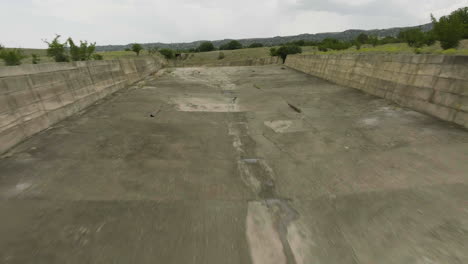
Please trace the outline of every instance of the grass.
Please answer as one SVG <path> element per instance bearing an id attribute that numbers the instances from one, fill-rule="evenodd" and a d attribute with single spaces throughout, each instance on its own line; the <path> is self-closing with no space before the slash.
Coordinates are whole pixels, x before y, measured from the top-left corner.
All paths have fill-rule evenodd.
<path id="1" fill-rule="evenodd" d="M 194 53 L 190 54 L 188 58 L 184 60 L 184 64 L 188 66 L 193 65 L 200 65 L 213 63 L 220 62 L 226 62 L 242 60 L 249 59 L 269 57 L 270 48 L 266 47 L 260 48 L 253 48 L 234 50 L 213 51 L 209 52 Z M 223 59 L 219 59 L 219 52 L 223 52 L 225 57 Z"/>
<path id="2" fill-rule="evenodd" d="M 22 60 L 22 64 L 32 64 L 32 54 L 37 54 L 39 58 L 40 59 L 39 64 L 48 63 L 50 63 L 54 62 L 53 58 L 47 56 L 47 53 L 45 49 L 21 49 L 27 57 Z M 129 51 L 114 51 L 110 52 L 97 52 L 97 54 L 101 54 L 102 55 L 104 60 L 111 60 L 121 58 L 136 58 L 138 57 L 135 52 Z M 139 56 L 150 56 L 150 54 L 146 51 L 142 51 Z M 0 60 L 0 66 L 3 66 L 4 64 L 3 60 Z"/>
<path id="3" fill-rule="evenodd" d="M 399 43 L 382 45 L 374 47 L 370 45 L 363 45 L 360 50 L 357 50 L 355 46 L 348 49 L 339 51 L 333 51 L 323 52 L 319 51 L 314 47 L 307 47 L 308 49 L 303 49 L 303 55 L 318 54 L 341 54 L 382 53 L 414 54 L 418 53 L 423 54 L 434 54 L 457 55 L 468 55 L 468 40 L 463 40 L 460 45 L 459 48 L 455 49 L 444 50 L 441 48 L 439 42 L 431 46 L 427 46 L 417 49 L 410 47 L 405 43 Z"/>
<path id="4" fill-rule="evenodd" d="M 211 64 L 219 62 L 226 62 L 269 57 L 270 46 L 260 48 L 251 48 L 236 50 L 226 50 L 222 51 L 226 57 L 219 59 L 219 55 L 220 51 L 215 51 L 189 54 L 187 58 L 183 62 L 185 66 Z M 359 51 L 354 47 L 345 50 L 324 52 L 318 51 L 317 47 L 306 46 L 302 47 L 304 55 L 317 54 L 334 54 L 389 53 L 412 54 L 416 54 L 416 49 L 410 47 L 404 43 L 398 43 L 394 44 L 389 44 L 373 47 L 369 45 L 363 45 Z M 457 49 L 443 50 L 438 43 L 429 47 L 425 47 L 418 49 L 418 53 L 425 54 L 465 55 L 468 55 L 468 40 L 463 40 Z M 35 54 L 39 55 L 40 63 L 48 63 L 53 62 L 52 58 L 46 56 L 46 50 L 42 49 L 22 49 L 28 57 L 22 60 L 23 65 L 32 63 L 31 55 Z M 103 56 L 104 60 L 109 60 L 121 58 L 137 58 L 136 54 L 131 51 L 113 51 L 111 52 L 97 52 Z M 141 56 L 149 56 L 148 51 L 142 51 Z M 4 62 L 0 60 L 0 67 Z"/>

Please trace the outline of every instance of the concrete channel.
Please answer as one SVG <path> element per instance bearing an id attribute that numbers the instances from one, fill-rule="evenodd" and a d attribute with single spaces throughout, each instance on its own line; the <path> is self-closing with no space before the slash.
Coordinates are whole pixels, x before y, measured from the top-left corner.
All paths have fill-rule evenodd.
<path id="1" fill-rule="evenodd" d="M 148 263 L 252 264 L 369 263 L 468 263 L 468 131 L 461 127 L 399 106 L 389 101 L 278 65 L 259 67 L 178 68 L 166 69 L 112 95 L 19 144 L 0 158 L 0 263 Z"/>

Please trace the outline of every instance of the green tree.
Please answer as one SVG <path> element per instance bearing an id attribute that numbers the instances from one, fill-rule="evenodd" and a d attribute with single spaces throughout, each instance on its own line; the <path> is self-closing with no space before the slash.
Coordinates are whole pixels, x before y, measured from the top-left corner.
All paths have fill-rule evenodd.
<path id="1" fill-rule="evenodd" d="M 297 40 L 299 41 L 295 41 L 290 44 L 300 46 L 305 46 L 306 43 L 305 40 Z"/>
<path id="2" fill-rule="evenodd" d="M 22 59 L 26 58 L 22 50 L 18 49 L 6 49 L 2 47 L 0 50 L 0 59 L 4 60 L 5 64 L 8 66 L 13 66 L 20 65 Z"/>
<path id="3" fill-rule="evenodd" d="M 360 43 L 361 44 L 367 44 L 369 40 L 369 36 L 367 34 L 363 33 L 361 33 L 356 39 L 356 41 Z"/>
<path id="4" fill-rule="evenodd" d="M 218 56 L 218 60 L 221 60 L 225 58 L 225 54 L 223 52 L 219 52 Z"/>
<path id="5" fill-rule="evenodd" d="M 428 34 L 424 32 L 419 28 L 414 28 L 406 30 L 400 32 L 398 36 L 401 40 L 405 41 L 410 47 L 419 48 L 420 48 L 429 43 L 430 43 L 429 38 L 429 34 Z"/>
<path id="6" fill-rule="evenodd" d="M 212 42 L 206 41 L 207 42 L 203 42 L 199 45 L 198 50 L 200 52 L 207 52 L 215 50 L 215 48 Z"/>
<path id="7" fill-rule="evenodd" d="M 90 60 L 92 56 L 95 51 L 96 43 L 89 43 L 86 41 L 80 41 L 80 45 L 79 46 L 75 45 L 74 41 L 70 37 L 67 41 L 67 42 L 69 46 L 70 57 L 72 61 L 83 61 Z"/>
<path id="8" fill-rule="evenodd" d="M 273 48 L 275 47 L 271 48 L 270 49 L 270 56 L 274 57 L 277 56 L 278 56 L 277 49 L 278 48 Z"/>
<path id="9" fill-rule="evenodd" d="M 451 15 L 452 19 L 456 19 L 460 21 L 463 25 L 463 37 L 464 39 L 468 39 L 468 7 L 463 7 L 465 8 L 461 8 L 451 13 Z"/>
<path id="10" fill-rule="evenodd" d="M 464 24 L 459 16 L 444 16 L 439 19 L 439 22 L 434 16 L 430 15 L 434 26 L 433 30 L 436 37 L 440 42 L 443 49 L 455 48 L 459 45 L 460 41 L 463 37 L 464 33 Z"/>
<path id="11" fill-rule="evenodd" d="M 56 36 L 50 43 L 46 40 L 43 41 L 47 44 L 48 44 L 47 55 L 47 56 L 51 57 L 57 62 L 67 62 L 70 60 L 69 59 L 66 53 L 67 46 L 67 42 L 63 43 L 60 43 L 59 38 L 60 40 L 61 35 L 56 35 Z"/>
<path id="12" fill-rule="evenodd" d="M 259 48 L 265 46 L 261 43 L 253 43 L 249 45 L 249 48 Z"/>
<path id="13" fill-rule="evenodd" d="M 163 49 L 159 50 L 160 54 L 162 54 L 166 59 L 170 59 L 174 58 L 175 55 L 173 50 L 169 49 Z"/>
<path id="14" fill-rule="evenodd" d="M 233 40 L 225 44 L 220 46 L 220 50 L 232 50 L 241 49 L 243 48 L 242 44 L 238 41 L 237 40 Z"/>
<path id="15" fill-rule="evenodd" d="M 137 54 L 138 57 L 140 55 L 140 53 L 143 49 L 142 45 L 137 43 L 134 43 L 133 45 L 132 43 L 131 50 Z"/>
<path id="16" fill-rule="evenodd" d="M 283 59 L 283 64 L 284 64 L 288 55 L 302 53 L 302 50 L 300 46 L 294 45 L 284 45 L 275 51 L 275 54 L 277 54 L 277 56 L 281 57 L 282 61 Z"/>

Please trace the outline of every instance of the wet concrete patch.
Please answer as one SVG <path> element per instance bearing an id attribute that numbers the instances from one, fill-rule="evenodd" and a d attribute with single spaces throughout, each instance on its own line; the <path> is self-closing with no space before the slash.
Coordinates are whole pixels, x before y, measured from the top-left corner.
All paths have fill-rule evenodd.
<path id="1" fill-rule="evenodd" d="M 221 97 L 217 98 L 213 97 L 199 98 L 189 97 L 191 98 L 173 98 L 172 101 L 177 107 L 178 111 L 193 112 L 238 112 L 240 111 L 236 101 L 238 100 L 235 97 L 231 98 Z"/>
<path id="2" fill-rule="evenodd" d="M 309 129 L 303 120 L 275 120 L 273 121 L 265 121 L 264 124 L 268 127 L 272 129 L 277 133 L 288 133 L 304 131 L 310 130 Z"/>

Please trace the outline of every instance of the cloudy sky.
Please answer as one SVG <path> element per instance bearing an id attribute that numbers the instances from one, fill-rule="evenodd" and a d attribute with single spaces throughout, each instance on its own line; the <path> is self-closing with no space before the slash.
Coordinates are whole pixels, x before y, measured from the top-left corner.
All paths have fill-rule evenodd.
<path id="1" fill-rule="evenodd" d="M 340 31 L 348 29 L 372 29 L 416 25 L 428 23 L 431 12 L 438 16 L 445 15 L 460 7 L 468 6 L 468 0 L 281 0 L 74 0 L 0 0 L 2 11 L 0 17 L 0 43 L 9 47 L 36 48 L 45 48 L 42 39 L 52 39 L 55 34 L 82 40 L 96 41 L 97 45 L 158 42 L 187 42 L 205 39 L 212 40 L 228 38 L 244 38 L 281 36 L 308 33 Z"/>

